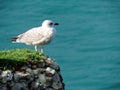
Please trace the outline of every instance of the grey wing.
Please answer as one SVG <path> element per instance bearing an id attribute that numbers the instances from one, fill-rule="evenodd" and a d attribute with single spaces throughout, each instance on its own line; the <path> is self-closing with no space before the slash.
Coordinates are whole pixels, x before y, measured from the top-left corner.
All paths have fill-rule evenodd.
<path id="1" fill-rule="evenodd" d="M 43 38 L 43 35 L 39 32 L 41 31 L 36 28 L 34 28 L 20 35 L 20 37 L 19 37 L 21 42 L 28 44 L 32 44 L 34 42 L 39 40 Z"/>

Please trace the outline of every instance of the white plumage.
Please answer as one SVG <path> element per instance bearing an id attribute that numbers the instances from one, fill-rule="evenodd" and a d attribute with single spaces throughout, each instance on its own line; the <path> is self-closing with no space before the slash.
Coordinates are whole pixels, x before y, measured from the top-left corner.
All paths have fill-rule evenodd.
<path id="1" fill-rule="evenodd" d="M 55 36 L 56 30 L 54 27 L 56 25 L 58 25 L 58 23 L 54 23 L 53 21 L 49 20 L 45 20 L 44 22 L 43 20 L 42 26 L 33 28 L 29 30 L 24 33 L 17 36 L 18 37 L 12 38 L 12 40 L 13 42 L 24 43 L 28 45 L 32 45 L 35 46 L 35 50 L 37 51 L 37 46 L 39 46 L 40 44 L 41 48 L 41 52 L 43 52 L 43 46 L 46 44 L 50 43 L 54 36 Z"/>

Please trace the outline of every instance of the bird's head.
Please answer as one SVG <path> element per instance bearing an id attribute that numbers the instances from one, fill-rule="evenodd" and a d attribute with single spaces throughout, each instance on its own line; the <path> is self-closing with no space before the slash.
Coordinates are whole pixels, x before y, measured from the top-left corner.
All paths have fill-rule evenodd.
<path id="1" fill-rule="evenodd" d="M 45 20 L 44 22 L 43 20 L 42 26 L 45 27 L 53 27 L 60 24 L 56 23 L 52 22 L 54 21 L 49 20 Z"/>

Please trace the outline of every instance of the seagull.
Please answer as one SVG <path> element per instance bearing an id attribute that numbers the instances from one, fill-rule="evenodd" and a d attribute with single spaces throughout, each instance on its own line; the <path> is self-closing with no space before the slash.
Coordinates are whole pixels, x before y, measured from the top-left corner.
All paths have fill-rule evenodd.
<path id="1" fill-rule="evenodd" d="M 37 46 L 41 46 L 41 52 L 44 52 L 44 50 L 43 46 L 50 43 L 51 41 L 54 37 L 56 33 L 56 30 L 54 26 L 59 25 L 58 23 L 54 23 L 53 21 L 49 20 L 44 20 L 41 26 L 39 27 L 37 27 L 30 29 L 24 33 L 19 35 L 16 37 L 14 37 L 11 39 L 13 43 L 25 43 L 26 45 L 30 45 L 34 46 L 36 52 L 37 50 L 38 52 Z"/>

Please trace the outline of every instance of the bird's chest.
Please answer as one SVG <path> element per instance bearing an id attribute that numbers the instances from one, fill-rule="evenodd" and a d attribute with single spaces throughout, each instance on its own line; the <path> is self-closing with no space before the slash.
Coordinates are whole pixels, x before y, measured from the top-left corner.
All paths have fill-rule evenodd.
<path id="1" fill-rule="evenodd" d="M 44 37 L 49 38 L 55 37 L 54 36 L 56 32 L 54 31 L 56 30 L 47 30 L 45 31 L 44 32 Z"/>

